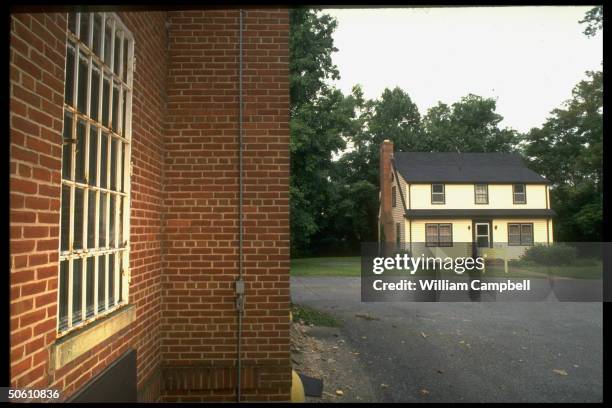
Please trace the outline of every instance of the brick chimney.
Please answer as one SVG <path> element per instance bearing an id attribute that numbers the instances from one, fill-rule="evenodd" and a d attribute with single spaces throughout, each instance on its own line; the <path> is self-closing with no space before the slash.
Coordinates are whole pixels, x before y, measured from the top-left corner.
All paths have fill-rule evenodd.
<path id="1" fill-rule="evenodd" d="M 380 161 L 379 165 L 380 189 L 380 212 L 379 229 L 382 225 L 382 232 L 384 235 L 384 241 L 394 243 L 395 241 L 395 231 L 392 210 L 392 177 L 392 162 L 394 147 L 393 142 L 389 140 L 384 140 L 380 148 Z"/>

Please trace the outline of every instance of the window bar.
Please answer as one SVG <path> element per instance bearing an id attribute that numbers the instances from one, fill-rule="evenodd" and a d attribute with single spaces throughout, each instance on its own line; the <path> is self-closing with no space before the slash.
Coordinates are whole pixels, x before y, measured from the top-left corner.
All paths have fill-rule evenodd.
<path id="1" fill-rule="evenodd" d="M 78 80 L 78 66 L 80 53 L 79 48 L 79 43 L 78 41 L 73 44 L 75 53 L 74 54 L 74 65 L 73 70 L 74 68 L 73 74 L 74 72 L 73 79 L 74 77 L 73 84 L 73 98 L 72 105 L 76 110 L 77 102 Z M 80 29 L 80 13 L 76 13 L 76 35 L 78 39 Z"/>
<path id="2" fill-rule="evenodd" d="M 85 163 L 84 166 L 85 186 L 83 189 L 84 198 L 83 199 L 83 215 L 82 219 L 83 225 L 82 231 L 83 233 L 82 249 L 88 249 L 88 215 L 89 209 L 88 205 L 89 197 L 89 189 L 87 185 L 91 179 L 89 176 L 89 166 L 90 134 L 90 126 L 86 122 L 85 137 L 85 146 L 84 159 Z M 91 60 L 90 58 L 88 73 L 89 71 L 88 88 L 86 96 L 86 110 L 89 116 L 90 104 L 91 80 Z"/>
<path id="3" fill-rule="evenodd" d="M 91 54 L 87 57 L 88 63 L 88 76 L 87 81 L 86 104 L 86 115 L 89 119 L 91 116 L 91 102 L 90 98 L 91 94 L 92 70 L 92 64 L 93 66 Z M 92 41 L 93 29 L 89 32 L 89 44 Z M 91 20 L 89 24 L 93 24 Z"/>
<path id="4" fill-rule="evenodd" d="M 78 12 L 76 14 L 76 30 L 75 34 L 78 39 L 80 36 L 80 26 L 81 14 L 82 13 Z"/>
<path id="5" fill-rule="evenodd" d="M 121 260 L 122 268 L 120 277 L 122 284 L 122 290 L 121 297 L 122 303 L 127 303 L 127 296 L 129 292 L 128 289 L 127 269 L 128 261 L 126 258 L 129 256 L 127 250 L 124 249 L 121 254 Z"/>
<path id="6" fill-rule="evenodd" d="M 108 126 L 110 128 L 112 128 L 113 112 L 112 108 L 113 106 L 113 100 L 114 78 L 114 62 L 115 54 L 114 56 L 115 44 L 115 20 L 113 17 L 111 20 L 111 39 L 110 54 L 111 56 L 109 65 L 110 67 L 109 95 Z M 114 129 L 111 129 L 115 132 L 118 132 Z M 109 144 L 111 144 L 111 140 L 109 140 Z"/>
<path id="7" fill-rule="evenodd" d="M 81 319 L 81 323 L 86 320 L 86 306 L 87 284 L 87 265 L 86 258 L 83 255 L 81 263 Z"/>
<path id="8" fill-rule="evenodd" d="M 112 128 L 113 114 L 113 98 L 114 80 L 113 71 L 114 67 L 115 19 L 111 17 L 111 38 L 109 66 L 110 70 L 109 87 L 108 114 L 108 128 Z M 107 144 L 107 164 L 108 168 L 106 169 L 107 183 L 106 185 L 109 190 L 111 189 L 111 173 L 110 169 L 112 165 L 112 153 L 113 137 L 112 133 L 109 132 Z M 105 231 L 106 235 L 106 246 L 110 249 L 110 225 L 114 224 L 115 219 L 112 224 L 111 222 L 110 211 L 112 193 L 108 193 L 106 196 L 106 227 Z M 106 281 L 106 289 L 107 293 L 106 298 L 106 309 L 110 308 L 109 299 L 110 295 L 108 281 L 110 256 L 107 256 Z M 113 258 L 113 276 L 109 278 L 115 279 L 116 259 L 116 255 Z M 113 291 L 114 293 L 116 284 L 114 284 Z M 112 215 L 116 218 L 115 211 Z"/>
<path id="9" fill-rule="evenodd" d="M 68 293 L 67 322 L 67 326 L 69 330 L 72 326 L 73 302 L 73 261 L 71 258 L 68 262 L 69 267 L 68 270 Z"/>
<path id="10" fill-rule="evenodd" d="M 125 96 L 127 98 L 126 102 L 125 135 L 122 136 L 127 140 L 126 156 L 124 160 L 123 178 L 124 182 L 124 191 L 126 195 L 123 200 L 123 226 L 124 252 L 129 256 L 122 256 L 123 268 L 122 273 L 124 296 L 122 297 L 124 302 L 128 303 L 129 291 L 129 285 L 131 273 L 129 266 L 130 232 L 130 211 L 129 211 L 131 199 L 131 148 L 132 122 L 132 107 L 133 85 L 134 49 L 134 42 L 131 38 L 128 43 L 127 75 L 126 77 L 128 89 Z"/>
<path id="11" fill-rule="evenodd" d="M 89 49 L 93 51 L 93 38 L 94 38 L 93 34 L 95 27 L 94 28 L 95 23 L 94 19 L 95 15 L 95 13 L 91 12 L 93 13 L 89 13 L 89 25 L 90 29 L 88 34 L 87 45 Z M 90 66 L 91 64 L 91 57 L 90 59 Z"/>
<path id="12" fill-rule="evenodd" d="M 98 188 L 96 191 L 95 226 L 95 235 L 94 240 L 96 249 L 99 249 L 99 229 L 100 207 L 100 196 L 101 192 Z M 100 182 L 101 170 L 101 129 L 96 127 L 97 137 L 97 157 L 96 170 L 97 174 L 96 179 L 96 183 L 98 186 L 102 183 Z M 101 98 L 101 96 L 98 97 Z"/>
<path id="13" fill-rule="evenodd" d="M 98 295 L 98 257 L 99 256 L 95 255 L 93 256 L 94 262 L 94 290 L 93 297 L 94 295 L 93 301 L 94 309 L 93 311 L 94 315 L 94 319 L 98 314 L 98 300 L 99 302 Z"/>
<path id="14" fill-rule="evenodd" d="M 70 185 L 70 193 L 69 202 L 70 213 L 69 211 L 68 251 L 70 254 L 73 250 L 74 232 L 74 218 L 75 196 L 75 189 L 74 185 Z M 76 143 L 72 141 L 71 146 L 71 163 L 70 176 L 71 180 L 75 180 L 76 174 L 76 167 L 75 163 L 76 159 Z M 73 115 L 71 124 L 72 130 L 73 139 L 77 138 L 76 133 L 76 123 L 77 119 L 76 115 Z"/>
<path id="15" fill-rule="evenodd" d="M 101 13 L 102 17 L 101 33 L 100 34 L 101 38 L 99 62 L 100 66 L 100 99 L 102 100 L 101 96 L 103 88 L 102 89 L 104 75 L 105 41 L 106 17 L 106 13 Z M 102 105 L 100 101 L 99 108 L 99 115 L 98 117 L 100 122 L 102 122 Z"/>
<path id="16" fill-rule="evenodd" d="M 110 230 L 110 199 L 111 193 L 107 193 L 105 199 L 105 204 L 104 202 L 106 213 L 105 211 L 106 216 L 105 236 L 105 247 L 110 249 Z M 111 155 L 112 138 L 109 134 L 107 144 L 107 167 L 108 168 L 104 169 L 107 182 L 106 186 L 110 189 L 110 170 L 109 172 L 111 158 L 110 153 Z"/>
<path id="17" fill-rule="evenodd" d="M 79 45 L 77 41 L 74 45 L 73 87 L 72 104 L 76 111 L 78 93 L 78 86 L 79 78 L 78 73 L 79 55 Z M 73 113 L 72 122 L 71 124 L 72 128 L 73 141 L 71 144 L 71 163 L 70 176 L 71 180 L 76 180 L 76 157 L 77 119 L 77 115 Z M 75 192 L 75 187 L 70 185 L 70 194 L 69 239 L 69 245 L 68 250 L 70 254 L 74 248 L 74 226 Z M 76 33 L 78 38 L 80 31 L 80 13 L 76 13 Z M 72 298 L 69 301 L 69 328 L 72 324 Z M 72 262 L 70 262 L 69 275 L 69 286 L 72 291 Z M 70 297 L 72 296 L 72 292 L 70 292 Z"/>
<path id="18" fill-rule="evenodd" d="M 124 118 L 123 117 L 123 108 L 122 104 L 125 96 L 123 83 L 119 82 L 119 94 L 118 118 L 117 125 L 118 123 L 118 128 L 116 132 L 125 138 L 125 136 L 122 132 L 123 126 L 122 126 Z M 119 76 L 123 81 L 123 72 L 124 48 L 125 30 L 121 30 L 120 41 L 120 55 L 119 72 Z M 122 148 L 119 148 L 120 152 L 121 152 Z M 123 144 L 119 142 L 120 146 Z M 118 190 L 122 190 L 119 187 Z M 118 182 L 119 185 L 119 179 Z"/>
<path id="19" fill-rule="evenodd" d="M 118 248 L 122 245 L 118 242 L 119 236 L 119 212 L 118 210 L 121 203 L 120 196 L 114 194 L 114 207 L 115 205 L 114 218 L 115 218 L 114 223 L 115 227 L 114 232 L 115 237 L 114 240 L 115 244 L 115 248 Z M 113 281 L 114 279 L 114 301 L 117 305 L 119 298 L 119 279 L 121 279 L 120 273 L 119 262 L 120 260 L 117 252 L 115 255 L 114 260 L 115 263 Z M 115 164 L 117 168 L 120 162 Z M 120 144 L 119 142 L 117 148 L 120 148 Z"/>
<path id="20" fill-rule="evenodd" d="M 109 265 L 109 256 L 105 254 L 104 258 L 105 268 L 105 280 L 104 278 L 105 286 L 105 303 L 104 312 L 106 312 L 109 307 L 109 287 L 108 283 Z"/>
<path id="21" fill-rule="evenodd" d="M 78 188 L 89 188 L 90 190 L 103 192 L 111 194 L 112 193 L 121 196 L 125 197 L 126 193 L 109 189 L 107 188 L 99 187 L 95 185 L 87 185 L 83 183 L 70 181 L 71 180 L 65 180 L 65 179 L 61 181 L 65 185 L 70 186 L 74 186 Z"/>
<path id="22" fill-rule="evenodd" d="M 118 266 L 119 264 L 119 252 L 115 253 L 115 254 L 113 262 L 114 262 L 114 268 L 113 272 L 114 276 L 112 278 L 114 282 L 113 285 L 114 295 L 113 300 L 114 298 L 113 305 L 115 305 L 119 303 L 119 282 L 120 274 Z"/>
<path id="23" fill-rule="evenodd" d="M 106 13 L 101 13 L 102 19 L 100 29 L 100 56 L 101 62 L 99 67 L 100 71 L 100 75 L 98 97 L 98 113 L 97 117 L 100 124 L 102 122 L 103 102 L 104 67 L 105 37 L 106 17 Z M 101 165 L 102 129 L 96 124 L 97 138 L 96 187 L 100 187 L 102 185 L 101 181 L 102 173 Z M 94 240 L 96 249 L 100 250 L 99 233 L 100 222 L 99 221 L 101 213 L 100 203 L 101 191 L 97 189 L 96 193 L 95 234 Z M 98 278 L 99 262 L 97 261 L 95 266 L 96 274 L 96 289 L 98 284 Z M 95 311 L 95 315 L 98 316 L 98 301 L 96 301 Z M 98 291 L 96 290 L 96 300 L 98 297 Z"/>
<path id="24" fill-rule="evenodd" d="M 83 247 L 86 251 L 88 248 L 88 231 L 89 207 L 88 203 L 89 199 L 89 190 L 86 186 L 83 191 L 84 196 L 83 201 Z M 86 107 L 85 109 L 87 118 L 91 117 L 91 103 L 92 81 L 92 58 L 90 53 L 87 59 L 88 63 L 87 70 L 87 88 L 85 98 Z M 90 130 L 91 126 L 86 121 L 85 140 L 85 150 L 84 154 L 85 162 L 84 167 L 85 184 L 89 184 L 91 179 L 89 171 Z M 83 40 L 91 50 L 93 41 L 94 21 L 94 13 L 89 13 L 89 27 L 88 38 Z M 85 320 L 85 306 L 83 306 L 83 320 Z M 86 269 L 87 260 L 83 260 Z M 86 287 L 84 283 L 83 288 L 86 293 Z"/>
<path id="25" fill-rule="evenodd" d="M 87 268 L 89 264 L 86 257 L 83 257 L 81 275 L 81 321 L 84 322 L 87 318 L 87 276 L 89 272 Z M 89 188 L 85 187 L 83 191 L 83 236 L 82 241 L 84 250 L 88 250 L 89 206 Z M 87 58 L 87 89 L 85 93 L 85 110 L 87 118 L 91 118 L 91 94 L 92 66 L 93 64 L 91 54 Z M 91 179 L 89 172 L 89 150 L 90 144 L 89 140 L 91 136 L 91 127 L 88 122 L 85 122 L 85 184 L 89 184 Z M 94 13 L 89 13 L 89 29 L 87 41 L 87 47 L 92 50 L 94 26 Z"/>
<path id="26" fill-rule="evenodd" d="M 114 213 L 114 227 L 115 225 L 114 234 L 115 249 L 120 247 L 123 245 L 119 241 L 119 221 L 120 221 L 119 217 L 121 201 L 122 196 L 118 194 L 114 194 L 115 199 L 114 206 L 115 206 Z M 115 170 L 116 188 L 119 189 L 119 170 L 121 166 L 121 157 L 122 143 L 119 141 L 116 145 L 117 156 L 115 166 Z"/>

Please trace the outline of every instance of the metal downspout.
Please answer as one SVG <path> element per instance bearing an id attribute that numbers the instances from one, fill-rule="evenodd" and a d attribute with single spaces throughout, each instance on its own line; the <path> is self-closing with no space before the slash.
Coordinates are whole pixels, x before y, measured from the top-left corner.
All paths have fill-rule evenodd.
<path id="1" fill-rule="evenodd" d="M 236 282 L 236 305 L 238 317 L 237 361 L 237 369 L 236 392 L 237 402 L 241 402 L 241 373 L 242 363 L 241 356 L 242 334 L 242 319 L 244 311 L 244 295 L 245 287 L 243 277 L 243 19 L 244 11 L 240 8 L 239 25 L 239 255 L 238 264 L 239 276 Z"/>

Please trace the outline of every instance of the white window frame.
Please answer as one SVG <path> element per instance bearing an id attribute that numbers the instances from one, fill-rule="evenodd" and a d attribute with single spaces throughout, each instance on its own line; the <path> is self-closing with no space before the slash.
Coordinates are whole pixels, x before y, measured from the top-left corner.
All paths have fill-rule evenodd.
<path id="1" fill-rule="evenodd" d="M 69 24 L 66 30 L 66 54 L 70 44 L 74 49 L 74 66 L 65 68 L 73 70 L 72 101 L 64 102 L 64 112 L 72 113 L 72 123 L 63 126 L 72 126 L 72 131 L 70 180 L 62 178 L 61 184 L 70 188 L 70 204 L 68 250 L 62 250 L 62 240 L 60 236 L 57 302 L 57 329 L 59 338 L 91 322 L 111 313 L 129 302 L 130 271 L 129 266 L 130 238 L 130 178 L 134 57 L 134 37 L 115 13 L 80 13 L 76 14 L 76 33 L 71 32 Z M 81 320 L 73 324 L 73 267 L 75 259 L 82 259 L 81 280 Z M 83 190 L 82 249 L 74 250 L 75 192 L 77 187 Z M 84 157 L 84 183 L 76 181 L 76 167 L 77 125 L 80 119 L 85 122 Z M 79 64 L 82 52 L 87 60 L 86 113 L 78 112 L 78 89 L 82 80 L 79 76 Z M 61 281 L 61 263 L 68 260 L 67 310 L 67 321 L 65 327 L 60 323 Z M 96 129 L 98 137 L 97 151 L 96 185 L 89 184 L 90 133 L 92 126 Z M 87 318 L 87 260 L 90 256 L 94 258 L 93 295 L 93 315 Z M 92 67 L 100 68 L 97 121 L 92 118 L 91 107 Z M 93 248 L 88 248 L 89 200 L 89 191 L 94 192 L 96 197 L 94 222 L 95 230 Z M 105 269 L 105 292 L 104 309 L 99 312 L 98 283 L 99 258 L 104 255 Z M 99 246 L 100 198 L 102 193 L 106 193 L 105 211 L 106 217 L 104 249 Z M 103 133 L 107 133 L 106 176 L 106 188 L 101 187 L 101 137 Z M 109 254 L 114 254 L 114 275 L 113 284 L 115 305 L 109 305 L 108 280 L 109 264 Z M 104 78 L 110 74 L 108 102 L 108 126 L 102 123 Z M 100 39 L 100 55 L 93 54 L 94 18 L 102 16 Z M 120 101 L 116 109 L 118 129 L 109 130 L 113 123 L 113 91 L 117 83 L 120 100 L 125 103 L 125 113 Z M 110 64 L 105 64 L 105 29 L 109 21 L 111 30 Z M 110 248 L 110 208 L 111 196 L 115 196 L 114 205 L 114 246 Z M 115 190 L 111 190 L 111 150 L 114 140 L 116 149 L 115 154 Z M 88 18 L 89 29 L 88 38 L 79 40 L 82 17 Z M 116 33 L 120 38 L 119 56 L 115 55 L 115 45 Z M 115 58 L 119 58 L 119 72 L 115 73 Z M 127 40 L 127 59 L 125 55 L 125 40 Z M 121 229 L 123 242 L 118 242 Z M 62 220 L 60 216 L 60 234 Z"/>
<path id="2" fill-rule="evenodd" d="M 480 205 L 484 205 L 489 204 L 488 188 L 488 184 L 480 183 L 474 185 L 475 204 Z M 485 192 L 478 192 L 479 188 L 483 188 Z M 483 201 L 479 202 L 479 199 L 484 199 Z"/>
<path id="3" fill-rule="evenodd" d="M 445 204 L 445 184 L 441 183 L 432 183 L 431 186 L 431 204 Z M 442 192 L 434 192 L 434 186 L 442 186 Z"/>
<path id="4" fill-rule="evenodd" d="M 507 227 L 508 235 L 508 246 L 532 246 L 535 244 L 535 240 L 534 233 L 535 235 L 534 227 L 534 223 L 530 222 L 521 222 L 523 223 L 517 222 L 519 223 L 508 223 Z M 530 230 L 529 239 L 525 241 L 523 238 L 524 234 L 523 229 L 527 226 Z M 518 234 L 511 234 L 509 230 L 513 227 L 518 228 Z M 518 243 L 511 243 L 510 236 L 518 237 Z"/>
<path id="5" fill-rule="evenodd" d="M 522 183 L 516 183 L 512 185 L 513 199 L 513 204 L 525 204 L 527 203 L 526 192 L 526 184 Z M 518 186 L 522 186 L 523 190 L 523 192 L 516 192 L 516 187 Z M 522 201 L 521 199 L 517 199 L 517 197 L 522 197 Z"/>

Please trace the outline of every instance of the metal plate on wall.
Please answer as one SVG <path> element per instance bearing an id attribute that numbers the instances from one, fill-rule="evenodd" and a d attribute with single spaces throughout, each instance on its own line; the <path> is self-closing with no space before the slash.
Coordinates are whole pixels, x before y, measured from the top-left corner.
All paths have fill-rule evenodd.
<path id="1" fill-rule="evenodd" d="M 66 402 L 137 402 L 137 367 L 136 350 L 130 348 L 101 373 L 82 387 L 77 393 Z"/>

